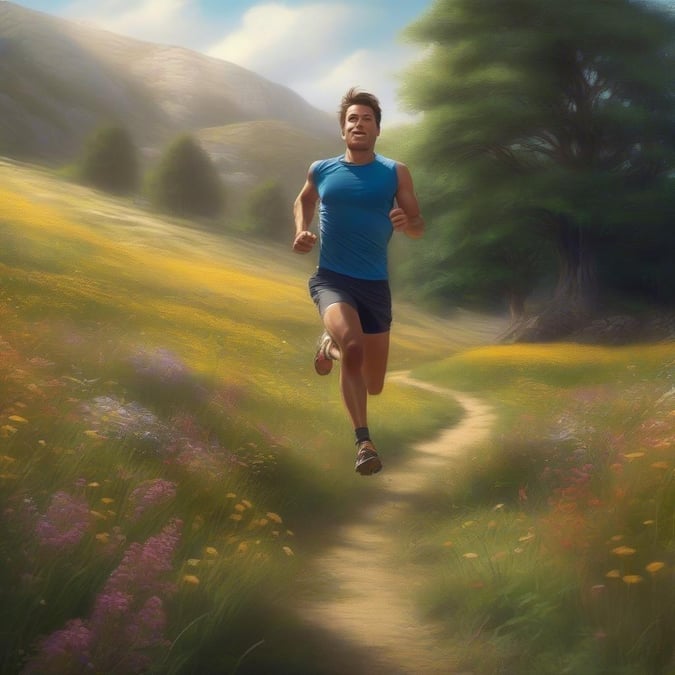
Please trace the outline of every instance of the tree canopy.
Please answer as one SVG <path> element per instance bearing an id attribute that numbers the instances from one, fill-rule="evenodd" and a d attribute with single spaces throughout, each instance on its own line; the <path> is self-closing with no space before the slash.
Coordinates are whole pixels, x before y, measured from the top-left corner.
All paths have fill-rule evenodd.
<path id="1" fill-rule="evenodd" d="M 664 8 L 631 0 L 437 0 L 430 10 L 407 30 L 408 38 L 426 47 L 426 55 L 405 74 L 402 95 L 411 108 L 424 114 L 413 137 L 412 160 L 419 169 L 416 181 L 431 228 L 424 250 L 426 275 L 435 274 L 434 293 L 459 301 L 471 292 L 482 303 L 506 293 L 515 307 L 522 306 L 524 298 L 547 279 L 554 279 L 556 305 L 583 311 L 592 306 L 597 286 L 626 285 L 620 267 L 626 260 L 618 252 L 636 238 L 636 231 L 649 231 L 654 247 L 642 246 L 635 264 L 647 263 L 663 243 L 672 245 L 673 172 L 675 168 L 675 16 Z"/>
<path id="2" fill-rule="evenodd" d="M 186 134 L 175 139 L 166 149 L 152 178 L 150 190 L 153 202 L 162 210 L 181 216 L 193 216 L 214 217 L 220 214 L 224 207 L 224 189 L 216 168 L 209 156 L 194 138 Z"/>
<path id="3" fill-rule="evenodd" d="M 130 134 L 124 127 L 117 125 L 108 125 L 95 130 L 86 140 L 84 152 L 79 168 L 79 176 L 86 183 L 102 190 L 117 194 L 129 194 L 134 192 L 139 188 L 140 180 L 140 170 L 136 147 Z"/>

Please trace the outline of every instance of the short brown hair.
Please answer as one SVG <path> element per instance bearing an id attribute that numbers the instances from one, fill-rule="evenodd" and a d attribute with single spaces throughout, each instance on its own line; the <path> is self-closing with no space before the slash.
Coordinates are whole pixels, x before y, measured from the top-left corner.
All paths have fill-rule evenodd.
<path id="1" fill-rule="evenodd" d="M 347 109 L 352 105 L 362 105 L 370 107 L 373 111 L 378 129 L 380 126 L 382 113 L 379 101 L 377 97 L 370 93 L 360 90 L 356 87 L 351 87 L 342 98 L 339 113 L 340 128 L 343 129 L 345 124 Z"/>

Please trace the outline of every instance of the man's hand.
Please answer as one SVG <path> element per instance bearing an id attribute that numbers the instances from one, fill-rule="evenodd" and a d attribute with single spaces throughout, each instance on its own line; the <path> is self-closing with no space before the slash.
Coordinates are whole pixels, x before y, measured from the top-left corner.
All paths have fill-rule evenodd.
<path id="1" fill-rule="evenodd" d="M 401 232 L 405 232 L 409 225 L 409 221 L 408 217 L 406 213 L 402 208 L 397 207 L 390 210 L 389 217 L 392 223 L 394 231 Z"/>
<path id="2" fill-rule="evenodd" d="M 405 233 L 409 238 L 418 238 L 422 236 L 424 232 L 424 223 L 420 215 L 411 217 L 400 207 L 395 207 L 389 212 L 389 217 L 395 232 Z"/>
<path id="3" fill-rule="evenodd" d="M 296 235 L 293 244 L 293 251 L 297 253 L 307 253 L 312 250 L 317 240 L 317 236 L 313 233 L 304 229 Z"/>

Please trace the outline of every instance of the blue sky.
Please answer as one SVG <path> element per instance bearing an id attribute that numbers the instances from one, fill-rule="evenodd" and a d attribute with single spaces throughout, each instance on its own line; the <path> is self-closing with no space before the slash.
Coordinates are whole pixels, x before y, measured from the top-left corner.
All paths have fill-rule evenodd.
<path id="1" fill-rule="evenodd" d="M 87 22 L 120 34 L 159 43 L 184 46 L 240 65 L 294 90 L 315 107 L 334 113 L 343 92 L 353 84 L 369 90 L 380 97 L 384 112 L 382 124 L 393 124 L 408 119 L 397 100 L 398 74 L 419 55 L 418 48 L 405 44 L 400 37 L 401 31 L 431 6 L 434 0 L 247 0 L 12 0 L 16 4 L 69 19 Z"/>

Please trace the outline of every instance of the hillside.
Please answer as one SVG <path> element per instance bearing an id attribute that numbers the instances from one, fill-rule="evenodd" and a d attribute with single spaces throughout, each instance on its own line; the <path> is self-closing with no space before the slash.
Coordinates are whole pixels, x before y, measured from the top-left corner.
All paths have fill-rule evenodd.
<path id="1" fill-rule="evenodd" d="M 329 140 L 335 135 L 335 122 L 332 116 L 314 108 L 292 91 L 241 67 L 182 48 L 139 41 L 27 9 L 3 0 L 0 4 L 0 154 L 54 163 L 67 161 L 79 152 L 84 137 L 99 125 L 112 121 L 123 123 L 131 130 L 140 146 L 152 151 L 177 133 L 257 120 L 277 120 Z"/>

